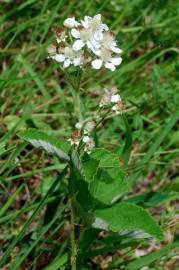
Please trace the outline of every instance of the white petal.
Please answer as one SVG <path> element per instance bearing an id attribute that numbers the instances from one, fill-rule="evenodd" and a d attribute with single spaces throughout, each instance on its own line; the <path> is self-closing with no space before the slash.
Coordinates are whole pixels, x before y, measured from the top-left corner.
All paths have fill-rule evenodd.
<path id="1" fill-rule="evenodd" d="M 100 21 L 101 19 L 101 14 L 98 14 L 94 16 L 94 18 Z"/>
<path id="2" fill-rule="evenodd" d="M 79 31 L 74 28 L 71 30 L 71 34 L 74 38 L 78 39 L 76 38 L 80 38 L 80 31 Z"/>
<path id="3" fill-rule="evenodd" d="M 84 129 L 84 134 L 88 134 L 89 132 L 88 131 Z"/>
<path id="4" fill-rule="evenodd" d="M 113 106 L 112 109 L 113 111 L 117 112 L 118 111 L 118 107 L 117 104 Z"/>
<path id="5" fill-rule="evenodd" d="M 122 53 L 122 50 L 119 48 L 115 46 L 111 46 L 111 50 L 116 53 Z"/>
<path id="6" fill-rule="evenodd" d="M 69 59 L 66 59 L 64 62 L 64 63 L 63 67 L 66 68 L 70 66 L 71 62 Z"/>
<path id="7" fill-rule="evenodd" d="M 93 48 L 91 41 L 88 40 L 87 43 L 87 47 L 92 50 Z"/>
<path id="8" fill-rule="evenodd" d="M 76 40 L 73 45 L 73 49 L 76 51 L 77 51 L 81 50 L 84 46 L 85 45 L 83 41 L 81 40 Z"/>
<path id="9" fill-rule="evenodd" d="M 117 95 L 112 95 L 111 100 L 112 103 L 117 103 L 122 100 L 121 99 L 121 98 L 119 94 L 115 94 Z"/>
<path id="10" fill-rule="evenodd" d="M 111 58 L 111 63 L 116 66 L 121 64 L 122 60 L 122 58 L 120 57 L 118 58 Z"/>
<path id="11" fill-rule="evenodd" d="M 100 49 L 101 47 L 101 43 L 97 42 L 94 42 L 94 48 L 96 49 Z"/>
<path id="12" fill-rule="evenodd" d="M 109 29 L 107 25 L 106 24 L 102 24 L 102 29 L 106 31 L 110 30 Z"/>
<path id="13" fill-rule="evenodd" d="M 75 126 L 76 129 L 81 129 L 83 125 L 81 122 L 77 122 Z"/>
<path id="14" fill-rule="evenodd" d="M 96 55 L 98 55 L 94 52 L 97 51 L 98 51 L 100 47 L 98 46 L 96 42 L 95 43 L 93 39 L 93 41 L 89 40 L 91 41 L 87 41 L 87 45 L 88 49 L 92 50 Z"/>
<path id="15" fill-rule="evenodd" d="M 68 18 L 63 22 L 65 23 L 63 23 L 65 27 L 70 28 L 72 28 L 76 26 L 77 24 L 76 19 L 75 21 L 75 17 L 70 17 L 72 18 Z"/>
<path id="16" fill-rule="evenodd" d="M 95 49 L 99 49 L 101 46 L 101 44 L 97 41 L 95 39 L 91 38 L 88 42 L 87 40 L 87 47 L 92 50 Z"/>
<path id="17" fill-rule="evenodd" d="M 73 61 L 74 66 L 79 66 L 81 61 L 80 62 L 80 58 L 75 58 Z"/>
<path id="18" fill-rule="evenodd" d="M 54 57 L 54 59 L 58 62 L 64 62 L 65 58 L 64 54 L 56 54 Z"/>
<path id="19" fill-rule="evenodd" d="M 102 32 L 98 31 L 97 30 L 94 34 L 94 39 L 98 41 L 101 41 L 103 39 L 103 35 Z"/>
<path id="20" fill-rule="evenodd" d="M 86 17 L 85 15 L 84 20 L 81 21 L 82 25 L 84 28 L 88 28 L 89 26 L 89 22 L 91 19 L 91 17 L 87 16 Z"/>
<path id="21" fill-rule="evenodd" d="M 102 65 L 102 60 L 98 59 L 94 60 L 92 62 L 92 67 L 95 69 L 100 69 Z"/>
<path id="22" fill-rule="evenodd" d="M 105 63 L 105 66 L 106 68 L 112 70 L 110 71 L 114 71 L 116 68 L 114 64 L 110 62 L 106 62 L 108 63 Z"/>
<path id="23" fill-rule="evenodd" d="M 94 47 L 90 48 L 95 55 L 100 56 L 101 56 L 101 50 L 100 49 L 92 48 Z"/>
<path id="24" fill-rule="evenodd" d="M 90 137 L 88 136 L 84 136 L 83 138 L 83 142 L 85 143 L 89 143 L 87 142 L 91 141 Z"/>

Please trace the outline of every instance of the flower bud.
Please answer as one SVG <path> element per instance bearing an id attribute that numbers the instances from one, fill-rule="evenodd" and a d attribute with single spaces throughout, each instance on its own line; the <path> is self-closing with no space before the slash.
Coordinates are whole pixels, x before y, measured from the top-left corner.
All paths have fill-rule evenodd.
<path id="1" fill-rule="evenodd" d="M 75 126 L 76 129 L 80 130 L 82 127 L 83 126 L 81 122 L 77 122 Z"/>
<path id="2" fill-rule="evenodd" d="M 113 103 L 117 103 L 122 100 L 121 99 L 121 98 L 119 94 L 114 94 L 116 95 L 112 95 L 111 98 L 111 102 Z"/>
<path id="3" fill-rule="evenodd" d="M 50 56 L 52 56 L 56 54 L 56 47 L 52 44 L 50 44 L 47 49 L 47 53 L 48 52 Z"/>
<path id="4" fill-rule="evenodd" d="M 65 19 L 64 23 L 63 23 L 65 27 L 70 28 L 76 27 L 78 24 L 75 19 L 75 17 L 73 17 Z"/>

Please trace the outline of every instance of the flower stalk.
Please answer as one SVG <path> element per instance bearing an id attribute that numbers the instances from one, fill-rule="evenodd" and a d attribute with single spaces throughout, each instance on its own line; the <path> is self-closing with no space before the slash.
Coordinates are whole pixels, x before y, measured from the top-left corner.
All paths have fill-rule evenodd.
<path id="1" fill-rule="evenodd" d="M 71 250 L 71 266 L 72 270 L 76 270 L 76 266 L 77 250 L 77 246 L 75 236 L 75 184 L 73 176 L 73 169 L 71 165 L 71 169 L 69 182 L 69 186 L 70 204 L 71 217 L 70 226 L 70 232 Z"/>
<path id="2" fill-rule="evenodd" d="M 71 88 L 70 89 L 72 93 L 75 111 L 78 117 L 78 121 L 75 126 L 76 130 L 74 130 L 69 141 L 72 148 L 71 153 L 76 150 L 77 154 L 86 152 L 88 156 L 98 144 L 98 138 L 96 132 L 96 130 L 112 111 L 119 112 L 121 108 L 121 98 L 116 87 L 105 87 L 94 118 L 89 121 L 83 117 L 81 109 L 81 99 L 80 95 L 82 76 L 85 70 L 90 70 L 90 68 L 97 70 L 104 68 L 113 71 L 121 64 L 122 60 L 121 56 L 122 50 L 117 47 L 117 42 L 113 33 L 109 31 L 108 26 L 102 22 L 101 14 L 98 14 L 93 17 L 85 16 L 81 21 L 76 21 L 75 17 L 67 18 L 64 22 L 64 28 L 57 28 L 55 31 L 56 45 L 50 45 L 47 50 L 49 57 L 62 65 L 60 68 L 63 72 Z M 77 270 L 77 255 L 78 251 L 77 244 L 77 238 L 75 234 L 76 212 L 77 210 L 79 212 L 78 202 L 76 196 L 76 188 L 75 184 L 76 180 L 76 170 L 71 157 L 70 162 L 69 193 L 70 210 L 71 212 L 70 223 L 71 261 L 71 270 Z M 72 67 L 70 66 L 76 67 L 77 72 L 75 78 L 65 69 Z M 81 214 L 84 218 L 86 218 L 84 213 Z"/>
<path id="3" fill-rule="evenodd" d="M 75 186 L 75 182 L 73 170 L 73 165 L 71 161 L 70 170 L 69 188 L 70 202 L 71 219 L 70 222 L 70 232 L 71 250 L 71 266 L 72 270 L 76 270 L 77 250 L 77 244 L 75 234 L 75 209 L 76 201 Z M 80 91 L 80 85 L 82 76 L 82 72 L 79 68 L 78 70 L 77 75 L 77 82 L 76 84 L 72 84 L 72 86 L 75 92 L 75 97 L 76 95 L 79 111 L 79 116 L 81 119 L 80 101 L 80 94 L 79 89 Z"/>

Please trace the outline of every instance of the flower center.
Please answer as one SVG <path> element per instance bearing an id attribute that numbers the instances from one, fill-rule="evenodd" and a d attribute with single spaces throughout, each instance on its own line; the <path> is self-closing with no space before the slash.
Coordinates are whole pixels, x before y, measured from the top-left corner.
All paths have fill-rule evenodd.
<path id="1" fill-rule="evenodd" d="M 88 41 L 88 40 L 90 36 L 90 31 L 85 29 L 84 29 L 80 31 L 80 38 L 84 41 Z"/>
<path id="2" fill-rule="evenodd" d="M 104 33 L 103 36 L 103 45 L 106 49 L 107 48 L 114 42 L 114 37 L 109 33 Z"/>
<path id="3" fill-rule="evenodd" d="M 74 52 L 71 48 L 67 47 L 65 49 L 65 54 L 66 58 L 71 59 L 69 60 L 73 60 L 75 57 L 75 53 Z"/>
<path id="4" fill-rule="evenodd" d="M 111 57 L 111 52 L 109 50 L 103 49 L 101 51 L 101 58 L 104 62 L 108 61 Z"/>

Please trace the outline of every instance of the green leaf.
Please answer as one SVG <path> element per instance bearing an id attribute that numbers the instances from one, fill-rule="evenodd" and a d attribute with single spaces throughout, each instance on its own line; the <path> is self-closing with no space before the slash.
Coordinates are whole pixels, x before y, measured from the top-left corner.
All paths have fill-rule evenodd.
<path id="1" fill-rule="evenodd" d="M 34 147 L 38 148 L 42 148 L 48 152 L 49 153 L 56 154 L 59 158 L 70 161 L 70 159 L 68 155 L 69 149 L 70 148 L 69 144 L 65 142 L 61 142 L 57 139 L 43 132 L 36 129 L 28 129 L 28 130 L 20 132 L 18 135 L 25 140 L 31 143 Z"/>
<path id="2" fill-rule="evenodd" d="M 103 149 L 96 149 L 91 155 L 92 159 L 84 160 L 83 164 L 85 179 L 89 184 L 89 190 L 92 196 L 100 202 L 105 204 L 109 204 L 113 203 L 123 195 L 124 193 L 129 191 L 130 189 L 125 179 L 125 173 L 124 168 L 120 166 L 119 160 L 119 156 L 113 153 L 111 153 Z"/>
<path id="3" fill-rule="evenodd" d="M 83 168 L 85 181 L 88 181 L 86 182 L 91 183 L 93 179 L 95 174 L 96 174 L 98 169 L 99 161 L 96 160 L 92 158 L 87 158 L 89 159 L 84 160 L 82 164 Z"/>
<path id="4" fill-rule="evenodd" d="M 114 153 L 112 153 L 107 150 L 101 148 L 97 148 L 91 153 L 91 157 L 96 160 L 100 161 L 100 167 L 115 167 L 119 168 L 120 166 L 122 169 L 121 162 L 121 157 L 118 155 Z"/>
<path id="5" fill-rule="evenodd" d="M 145 233 L 145 235 L 147 234 L 150 236 L 154 237 L 159 240 L 163 240 L 163 236 L 162 232 L 157 224 L 147 211 L 140 207 L 130 203 L 126 203 L 122 202 L 124 203 L 119 203 L 112 206 L 108 208 L 97 210 L 95 211 L 94 216 L 95 214 L 95 219 L 92 225 L 94 227 L 121 233 L 132 232 L 141 232 L 141 234 Z"/>
<path id="6" fill-rule="evenodd" d="M 114 168 L 106 170 L 102 169 L 98 169 L 97 173 L 94 177 L 92 184 L 90 186 L 90 191 L 92 195 L 93 196 L 100 201 L 106 204 L 110 204 L 113 203 L 121 197 L 124 193 L 129 191 L 129 188 L 127 184 L 124 179 L 124 175 L 118 168 L 112 169 Z"/>

